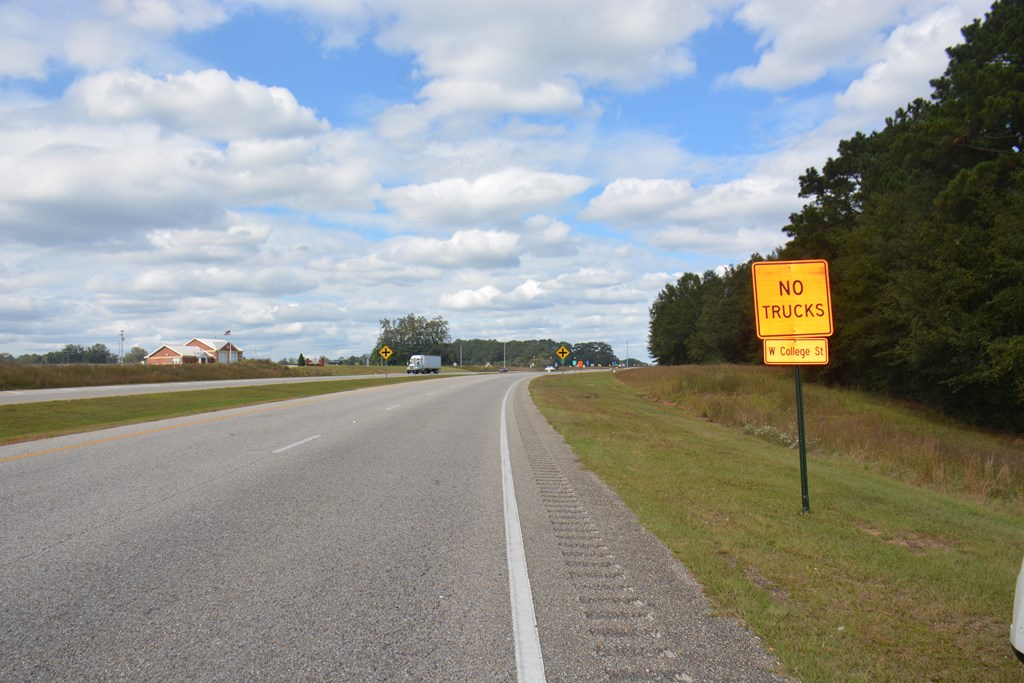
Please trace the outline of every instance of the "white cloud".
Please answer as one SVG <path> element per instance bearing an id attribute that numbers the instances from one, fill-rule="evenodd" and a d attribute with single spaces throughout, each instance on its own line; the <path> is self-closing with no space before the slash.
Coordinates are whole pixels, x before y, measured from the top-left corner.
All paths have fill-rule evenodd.
<path id="1" fill-rule="evenodd" d="M 206 0 L 101 0 L 100 5 L 108 16 L 116 17 L 128 24 L 143 29 L 166 33 L 182 30 L 201 30 L 220 23 L 227 18 L 227 12 L 220 4 Z"/>
<path id="2" fill-rule="evenodd" d="M 92 71 L 143 66 L 157 70 L 181 69 L 193 61 L 180 53 L 173 44 L 173 38 L 178 31 L 195 31 L 212 27 L 227 19 L 228 13 L 222 3 L 203 0 L 94 0 L 87 2 L 68 2 L 64 0 L 32 0 L 32 2 L 6 2 L 0 5 L 0 76 L 44 80 L 53 69 L 65 66 Z"/>
<path id="3" fill-rule="evenodd" d="M 18 78 L 29 78 L 38 79 L 43 78 L 46 72 L 46 60 L 52 47 L 45 42 L 38 39 L 43 27 L 43 20 L 27 8 L 14 3 L 5 3 L 0 6 L 0 26 L 6 27 L 0 30 L 0 75 Z"/>
<path id="4" fill-rule="evenodd" d="M 567 290 L 582 289 L 587 290 L 618 285 L 629 278 L 629 272 L 623 269 L 611 269 L 591 267 L 584 267 L 572 273 L 561 274 L 546 284 L 550 289 L 561 290 Z"/>
<path id="5" fill-rule="evenodd" d="M 153 122 L 162 128 L 219 140 L 292 136 L 327 131 L 328 124 L 317 119 L 313 111 L 299 105 L 292 94 L 284 88 L 268 87 L 240 78 L 236 79 L 219 70 L 208 69 L 200 72 L 190 71 L 157 79 L 136 71 L 113 71 L 85 77 L 71 86 L 66 99 L 70 107 L 81 107 L 85 115 L 96 121 L 116 123 Z"/>
<path id="6" fill-rule="evenodd" d="M 620 221 L 630 225 L 639 225 L 665 219 L 666 214 L 693 201 L 698 195 L 688 181 L 681 179 L 657 179 L 619 178 L 606 186 L 599 196 L 591 200 L 581 217 L 588 220 L 609 221 Z"/>
<path id="7" fill-rule="evenodd" d="M 223 231 L 215 231 L 192 228 L 181 230 L 162 229 L 154 230 L 146 236 L 155 251 L 152 257 L 161 261 L 178 260 L 193 262 L 204 261 L 235 262 L 256 256 L 266 242 L 270 232 L 269 226 L 235 225 Z"/>
<path id="8" fill-rule="evenodd" d="M 402 238 L 394 240 L 388 251 L 390 256 L 397 262 L 430 265 L 442 267 L 479 268 L 513 267 L 519 264 L 520 243 L 518 235 L 508 232 L 475 230 L 456 231 L 449 240 L 420 237 Z"/>
<path id="9" fill-rule="evenodd" d="M 383 47 L 397 51 L 414 51 L 426 76 L 497 77 L 501 82 L 541 81 L 554 75 L 572 74 L 588 82 L 609 82 L 624 88 L 641 87 L 694 70 L 692 59 L 678 48 L 680 43 L 711 22 L 711 7 L 718 3 L 652 0 L 566 0 L 556 3 L 528 0 L 514 4 L 487 5 L 459 0 L 441 0 L 427 4 L 411 0 L 395 0 L 386 4 L 394 19 L 382 28 L 378 41 Z"/>
<path id="10" fill-rule="evenodd" d="M 525 250 L 535 256 L 544 257 L 570 256 L 578 253 L 580 246 L 580 239 L 572 237 L 572 228 L 564 222 L 541 215 L 536 215 L 528 218 L 524 223 L 523 242 Z"/>
<path id="11" fill-rule="evenodd" d="M 542 284 L 530 278 L 508 291 L 503 291 L 492 285 L 487 285 L 475 290 L 463 290 L 450 294 L 441 294 L 440 305 L 444 308 L 460 311 L 515 311 L 527 304 L 533 311 L 537 308 L 550 305 L 549 292 Z"/>
<path id="12" fill-rule="evenodd" d="M 683 44 L 697 31 L 710 25 L 717 2 L 666 0 L 565 0 L 555 3 L 538 0 L 483 5 L 463 0 L 439 0 L 428 4 L 414 0 L 392 0 L 381 5 L 385 20 L 376 40 L 386 51 L 415 54 L 420 76 L 427 81 L 416 104 L 403 104 L 386 113 L 380 122 L 385 135 L 400 137 L 425 131 L 436 118 L 458 112 L 494 113 L 499 112 L 540 113 L 563 112 L 581 109 L 583 88 L 599 83 L 623 90 L 639 90 L 692 73 L 696 66 Z"/>
<path id="13" fill-rule="evenodd" d="M 929 82 L 943 73 L 947 63 L 946 47 L 961 42 L 960 27 L 968 21 L 968 16 L 952 7 L 947 6 L 925 15 L 913 23 L 897 27 L 882 46 L 878 60 L 866 69 L 862 77 L 853 81 L 844 92 L 835 97 L 836 119 L 827 125 L 831 130 L 841 127 L 842 133 L 847 136 L 849 131 L 872 126 L 878 126 L 878 122 L 913 99 L 909 92 L 926 99 L 930 89 Z"/>
<path id="14" fill-rule="evenodd" d="M 747 0 L 736 14 L 736 18 L 749 29 L 760 36 L 759 43 L 768 47 L 761 55 L 758 65 L 741 67 L 729 75 L 728 82 L 751 87 L 779 90 L 814 81 L 821 77 L 831 68 L 852 66 L 864 54 L 874 49 L 879 37 L 879 31 L 899 15 L 901 2 L 890 2 L 866 4 L 844 2 L 840 0 L 790 0 L 782 3 L 769 0 Z"/>
<path id="15" fill-rule="evenodd" d="M 652 243 L 661 248 L 679 252 L 713 254 L 740 254 L 744 257 L 735 261 L 745 260 L 750 254 L 759 253 L 765 256 L 782 243 L 783 239 L 777 227 L 743 228 L 728 233 L 711 231 L 701 228 L 685 226 L 668 228 L 657 232 L 652 237 Z"/>
<path id="16" fill-rule="evenodd" d="M 451 178 L 421 185 L 409 185 L 385 191 L 384 201 L 405 223 L 432 225 L 465 225 L 487 220 L 505 220 L 522 214 L 542 211 L 580 193 L 591 184 L 590 180 L 582 176 L 515 168 L 484 175 L 474 180 Z"/>
<path id="17" fill-rule="evenodd" d="M 765 48 L 757 65 L 738 68 L 722 82 L 772 90 L 783 90 L 818 80 L 832 69 L 864 68 L 893 56 L 885 45 L 889 31 L 900 31 L 902 22 L 916 23 L 934 12 L 937 3 L 924 0 L 902 0 L 872 3 L 853 3 L 836 0 L 747 0 L 736 13 L 736 19 L 759 37 L 759 45 Z M 954 18 L 957 28 L 980 15 L 991 5 L 989 0 L 949 0 L 937 11 Z M 958 39 L 936 34 L 928 44 L 918 44 L 928 52 L 938 46 L 940 50 Z M 920 61 L 916 54 L 911 60 Z"/>
<path id="18" fill-rule="evenodd" d="M 488 308 L 501 296 L 501 291 L 492 285 L 488 285 L 476 290 L 463 290 L 450 294 L 445 294 L 441 296 L 440 302 L 443 307 L 455 310 L 478 310 Z"/>
<path id="19" fill-rule="evenodd" d="M 607 221 L 621 228 L 663 225 L 667 222 L 688 222 L 719 226 L 749 221 L 770 220 L 778 216 L 780 211 L 793 207 L 796 187 L 795 179 L 753 174 L 746 177 L 723 183 L 694 188 L 686 180 L 672 179 L 619 179 L 609 184 L 602 193 L 591 201 L 581 217 L 590 220 Z"/>

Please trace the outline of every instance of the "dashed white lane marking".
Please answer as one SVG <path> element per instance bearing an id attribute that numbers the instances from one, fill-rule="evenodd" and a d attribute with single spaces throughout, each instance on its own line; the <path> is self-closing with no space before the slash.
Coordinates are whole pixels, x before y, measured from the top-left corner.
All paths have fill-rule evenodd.
<path id="1" fill-rule="evenodd" d="M 277 454 L 307 443 L 316 439 L 321 438 L 321 435 L 314 435 L 307 438 L 291 444 L 272 451 L 272 453 Z"/>

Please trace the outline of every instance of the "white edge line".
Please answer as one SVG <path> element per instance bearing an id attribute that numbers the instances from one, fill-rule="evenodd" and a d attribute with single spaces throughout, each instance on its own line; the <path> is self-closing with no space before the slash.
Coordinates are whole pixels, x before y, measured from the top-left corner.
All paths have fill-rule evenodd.
<path id="1" fill-rule="evenodd" d="M 277 454 L 312 441 L 321 437 L 321 435 L 315 435 L 299 441 L 283 447 L 272 451 L 273 454 Z"/>
<path id="2" fill-rule="evenodd" d="M 396 404 L 384 409 L 385 412 L 393 410 L 401 406 L 399 405 L 401 404 Z"/>
<path id="3" fill-rule="evenodd" d="M 501 460 L 506 546 L 518 679 L 519 683 L 542 683 L 546 681 L 530 581 L 528 574 L 520 520 L 515 494 L 508 442 L 506 407 L 509 396 L 519 383 L 526 380 L 520 380 L 511 386 L 504 396 L 501 407 L 500 434 Z"/>

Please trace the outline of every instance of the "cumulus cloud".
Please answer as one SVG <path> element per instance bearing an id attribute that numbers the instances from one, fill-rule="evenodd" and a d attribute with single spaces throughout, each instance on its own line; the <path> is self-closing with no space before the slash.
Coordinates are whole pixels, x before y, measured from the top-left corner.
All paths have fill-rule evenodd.
<path id="1" fill-rule="evenodd" d="M 212 27 L 227 19 L 228 13 L 222 3 L 209 0 L 101 0 L 97 2 L 67 2 L 63 0 L 34 0 L 30 3 L 7 2 L 0 4 L 0 76 L 44 80 L 54 68 L 69 65 L 77 69 L 94 71 L 144 65 L 157 70 L 178 69 L 193 61 L 179 53 L 172 41 L 178 31 L 194 31 Z"/>
<path id="2" fill-rule="evenodd" d="M 462 178 L 450 178 L 420 185 L 409 185 L 385 191 L 383 200 L 404 221 L 414 224 L 421 222 L 426 225 L 464 225 L 489 220 L 504 220 L 526 213 L 541 211 L 580 193 L 591 184 L 590 180 L 582 176 L 515 168 L 484 175 L 474 180 Z"/>
<path id="3" fill-rule="evenodd" d="M 854 80 L 844 92 L 835 97 L 836 118 L 827 125 L 830 130 L 840 129 L 843 133 L 876 123 L 883 117 L 906 105 L 910 99 L 907 93 L 915 93 L 924 98 L 930 91 L 929 81 L 944 72 L 947 61 L 945 48 L 960 41 L 960 27 L 969 20 L 969 15 L 946 5 L 912 23 L 897 27 L 881 47 L 879 59 L 868 67 L 861 78 Z"/>
<path id="4" fill-rule="evenodd" d="M 369 283 L 400 285 L 440 281 L 448 271 L 478 271 L 490 274 L 496 269 L 511 269 L 519 265 L 521 248 L 519 235 L 510 232 L 470 229 L 456 231 L 448 239 L 441 239 L 411 235 L 395 237 L 377 244 L 373 252 L 355 257 L 337 260 L 327 255 L 314 259 L 311 265 L 335 282 L 357 282 L 364 286 Z"/>
<path id="5" fill-rule="evenodd" d="M 454 310 L 478 310 L 490 307 L 503 293 L 497 287 L 487 285 L 476 290 L 463 290 L 450 294 L 442 294 L 440 301 L 441 305 L 446 308 Z"/>
<path id="6" fill-rule="evenodd" d="M 629 273 L 623 269 L 614 269 L 590 267 L 584 267 L 572 273 L 560 274 L 545 285 L 551 289 L 581 289 L 590 290 L 618 285 L 629 278 Z"/>
<path id="7" fill-rule="evenodd" d="M 660 0 L 571 0 L 555 3 L 538 0 L 487 7 L 463 0 L 442 0 L 427 4 L 410 0 L 394 0 L 385 4 L 393 20 L 383 26 L 377 42 L 386 49 L 415 52 L 425 76 L 497 77 L 501 82 L 542 81 L 554 75 L 574 74 L 588 82 L 609 82 L 623 88 L 643 87 L 666 78 L 693 71 L 693 61 L 679 45 L 696 31 L 709 25 L 712 18 L 710 3 Z"/>
<path id="8" fill-rule="evenodd" d="M 676 222 L 699 223 L 712 226 L 721 226 L 746 221 L 759 221 L 777 218 L 783 210 L 795 208 L 796 180 L 764 175 L 751 175 L 728 182 L 710 185 L 695 189 L 686 180 L 672 179 L 619 179 L 609 184 L 599 196 L 592 199 L 582 214 L 584 219 L 606 221 L 621 228 L 655 226 Z"/>
<path id="9" fill-rule="evenodd" d="M 161 261 L 178 260 L 192 262 L 214 261 L 221 262 L 235 262 L 256 256 L 266 242 L 270 232 L 269 226 L 236 225 L 222 231 L 207 230 L 194 228 L 181 230 L 160 229 L 150 232 L 146 237 L 155 250 L 151 257 Z"/>
<path id="10" fill-rule="evenodd" d="M 40 132 L 20 140 L 22 130 L 0 131 L 0 211 L 6 238 L 35 244 L 69 243 L 80 244 L 132 241 L 149 229 L 217 224 L 223 215 L 218 201 L 190 175 L 175 173 L 175 166 L 187 165 L 186 158 L 194 146 L 181 140 L 161 140 L 156 130 L 140 127 L 105 129 L 78 125 Z"/>
<path id="11" fill-rule="evenodd" d="M 528 217 L 524 223 L 523 241 L 525 250 L 534 256 L 545 257 L 560 257 L 571 256 L 579 252 L 581 240 L 572 236 L 572 228 L 564 222 L 542 215 L 536 215 Z"/>
<path id="12" fill-rule="evenodd" d="M 717 2 L 654 0 L 572 0 L 554 3 L 537 0 L 484 6 L 463 0 L 441 0 L 427 4 L 413 0 L 391 0 L 381 9 L 388 14 L 375 41 L 386 50 L 417 55 L 418 75 L 426 81 L 415 104 L 403 104 L 387 112 L 380 120 L 383 133 L 394 137 L 425 131 L 435 119 L 455 112 L 492 114 L 496 112 L 544 113 L 580 110 L 583 88 L 599 84 L 625 90 L 639 90 L 692 73 L 696 65 L 683 43 L 697 31 L 710 25 Z"/>
<path id="13" fill-rule="evenodd" d="M 451 238 L 447 240 L 419 237 L 402 238 L 394 240 L 389 249 L 389 255 L 399 262 L 429 264 L 442 267 L 483 268 L 512 267 L 518 265 L 520 248 L 518 235 L 509 232 L 474 230 L 456 231 Z"/>
<path id="14" fill-rule="evenodd" d="M 126 73 L 86 78 L 72 87 L 66 99 L 52 103 L 27 102 L 0 112 L 0 220 L 5 228 L 0 238 L 48 245 L 57 240 L 84 245 L 136 242 L 152 230 L 179 230 L 228 224 L 230 208 L 237 206 L 282 206 L 302 210 L 338 211 L 371 208 L 380 189 L 374 178 L 376 151 L 364 133 L 329 130 L 286 92 L 232 79 L 219 71 L 158 80 L 130 73 L 131 92 L 106 99 L 98 82 L 125 84 Z M 176 101 L 178 86 L 185 82 L 226 91 L 205 99 L 206 104 L 193 110 L 188 100 Z M 218 144 L 217 135 L 240 135 L 225 146 Z M 89 111 L 89 117 L 75 118 L 74 111 Z"/>
<path id="15" fill-rule="evenodd" d="M 128 285 L 130 291 L 138 293 L 154 292 L 165 293 L 190 293 L 200 291 L 212 293 L 225 292 L 256 294 L 264 296 L 277 296 L 295 294 L 309 291 L 317 287 L 316 281 L 303 277 L 295 270 L 279 268 L 246 268 L 215 266 L 202 267 L 188 267 L 176 269 L 154 268 L 135 275 Z M 111 284 L 104 281 L 106 276 L 95 276 L 86 286 L 91 289 L 109 289 Z"/>
<path id="16" fill-rule="evenodd" d="M 656 179 L 620 178 L 607 185 L 599 196 L 591 200 L 580 216 L 585 219 L 603 221 L 623 221 L 633 225 L 648 223 L 664 219 L 666 214 L 693 201 L 696 197 L 696 192 L 688 181 L 683 179 Z"/>
<path id="17" fill-rule="evenodd" d="M 903 22 L 930 21 L 926 16 L 933 13 L 935 3 L 918 0 L 904 0 L 866 4 L 844 2 L 840 0 L 747 0 L 736 13 L 736 19 L 759 37 L 759 46 L 765 48 L 756 65 L 740 67 L 723 79 L 724 83 L 771 90 L 783 90 L 818 80 L 832 68 L 864 68 L 879 60 L 885 61 L 887 34 Z M 956 17 L 957 27 L 984 13 L 991 3 L 987 0 L 952 0 L 940 11 Z M 942 42 L 947 36 L 924 47 L 947 47 L 952 42 Z"/>
<path id="18" fill-rule="evenodd" d="M 733 254 L 743 258 L 754 252 L 768 252 L 782 243 L 781 227 L 786 216 L 800 207 L 796 180 L 772 175 L 752 174 L 732 181 L 694 188 L 687 181 L 664 179 L 619 179 L 610 184 L 599 196 L 594 198 L 582 214 L 583 219 L 605 221 L 619 230 L 644 229 L 653 230 L 650 241 L 659 248 L 677 252 Z"/>
<path id="19" fill-rule="evenodd" d="M 83 78 L 69 88 L 66 99 L 69 106 L 80 107 L 84 114 L 96 121 L 113 123 L 152 122 L 165 129 L 184 132 L 215 140 L 295 136 L 329 130 L 327 122 L 318 120 L 313 111 L 299 105 L 292 94 L 284 88 L 264 86 L 242 78 L 233 78 L 223 71 L 209 69 L 203 71 L 169 75 L 158 79 L 136 71 L 110 71 Z"/>
<path id="20" fill-rule="evenodd" d="M 227 11 L 219 3 L 208 0 L 103 0 L 100 4 L 105 13 L 135 27 L 165 33 L 169 33 L 180 30 L 201 30 L 220 23 L 227 18 Z"/>
<path id="21" fill-rule="evenodd" d="M 528 279 L 509 291 L 503 291 L 492 285 L 486 285 L 475 290 L 462 290 L 452 293 L 441 294 L 440 306 L 456 311 L 481 311 L 488 310 L 505 311 L 521 309 L 526 304 L 532 309 L 540 307 L 550 306 L 549 291 L 536 280 Z"/>

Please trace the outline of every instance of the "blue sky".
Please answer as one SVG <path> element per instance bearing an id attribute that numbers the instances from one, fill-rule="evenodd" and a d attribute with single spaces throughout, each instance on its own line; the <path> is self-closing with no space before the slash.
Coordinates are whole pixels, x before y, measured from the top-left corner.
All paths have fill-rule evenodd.
<path id="1" fill-rule="evenodd" d="M 372 350 L 382 319 L 414 314 L 448 319 L 453 337 L 610 342 L 619 355 L 645 358 L 649 306 L 662 288 L 682 275 L 737 263 L 781 245 L 788 214 L 799 209 L 798 177 L 806 168 L 823 164 L 843 138 L 877 129 L 896 108 L 930 93 L 929 81 L 945 70 L 945 47 L 960 41 L 959 29 L 989 8 L 978 0 L 904 0 L 856 5 L 832 0 L 524 0 L 514 3 L 467 0 L 102 0 L 79 2 L 0 2 L 0 317 L 0 351 L 18 354 L 98 342 L 147 348 L 231 332 L 250 357 L 353 356 Z"/>

